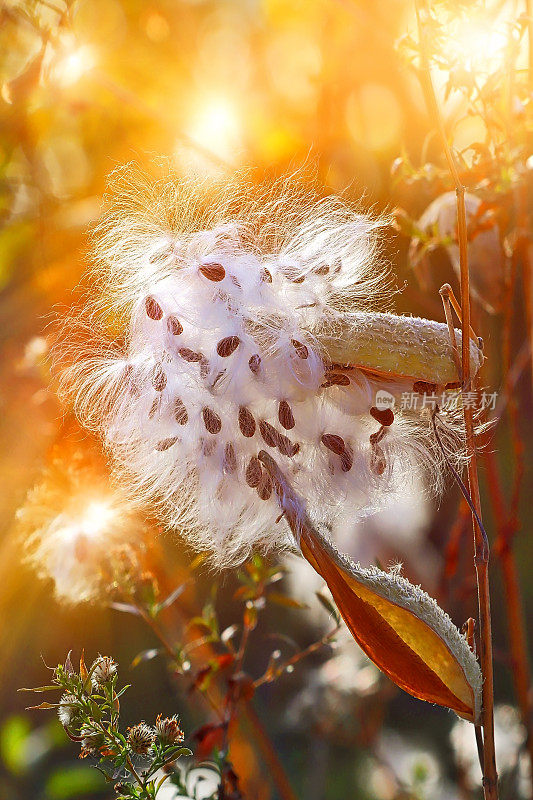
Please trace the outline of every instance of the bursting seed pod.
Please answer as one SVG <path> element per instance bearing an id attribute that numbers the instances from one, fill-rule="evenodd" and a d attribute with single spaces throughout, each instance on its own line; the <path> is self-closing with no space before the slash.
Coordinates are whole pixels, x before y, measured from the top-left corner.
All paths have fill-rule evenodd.
<path id="1" fill-rule="evenodd" d="M 60 336 L 67 347 L 61 381 L 86 425 L 98 428 L 135 494 L 158 504 L 162 517 L 198 548 L 209 549 L 222 567 L 243 561 L 254 549 L 294 547 L 298 526 L 288 527 L 272 475 L 259 454 L 266 451 L 300 498 L 315 526 L 332 522 L 334 518 L 356 519 L 387 503 L 416 471 L 425 470 L 434 489 L 440 488 L 443 469 L 442 454 L 431 433 L 429 405 L 400 410 L 402 393 L 425 392 L 436 396 L 459 383 L 446 325 L 375 310 L 387 290 L 387 279 L 380 262 L 376 232 L 382 223 L 351 211 L 340 199 L 310 200 L 294 186 L 273 188 L 268 198 L 245 186 L 202 187 L 173 180 L 138 185 L 140 178 L 125 172 L 117 176 L 116 197 L 95 234 L 97 290 L 83 310 Z M 121 347 L 98 336 L 98 320 L 120 320 Z M 461 429 L 450 420 L 445 442 L 452 457 L 460 451 Z M 476 342 L 471 343 L 472 374 L 478 371 L 483 358 Z"/>

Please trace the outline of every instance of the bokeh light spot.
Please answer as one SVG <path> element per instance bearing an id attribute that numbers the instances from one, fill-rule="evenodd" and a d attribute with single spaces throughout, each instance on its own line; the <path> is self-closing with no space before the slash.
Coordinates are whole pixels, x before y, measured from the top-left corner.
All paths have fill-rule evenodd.
<path id="1" fill-rule="evenodd" d="M 403 117 L 400 106 L 392 91 L 387 86 L 371 83 L 367 83 L 351 94 L 348 100 L 346 110 L 346 120 L 349 131 L 354 140 L 365 145 L 372 151 L 385 151 L 396 145 L 402 127 Z"/>

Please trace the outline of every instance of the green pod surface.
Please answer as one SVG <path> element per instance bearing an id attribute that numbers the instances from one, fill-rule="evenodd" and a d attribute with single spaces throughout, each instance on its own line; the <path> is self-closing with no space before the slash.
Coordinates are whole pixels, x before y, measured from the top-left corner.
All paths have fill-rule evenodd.
<path id="1" fill-rule="evenodd" d="M 447 324 L 410 316 L 400 316 L 388 313 L 357 312 L 343 315 L 340 321 L 315 333 L 327 357 L 333 363 L 355 366 L 380 375 L 423 381 L 441 386 L 459 381 Z M 484 360 L 483 352 L 472 339 L 470 343 L 471 375 L 477 374 Z M 461 331 L 455 329 L 458 351 L 461 352 Z"/>

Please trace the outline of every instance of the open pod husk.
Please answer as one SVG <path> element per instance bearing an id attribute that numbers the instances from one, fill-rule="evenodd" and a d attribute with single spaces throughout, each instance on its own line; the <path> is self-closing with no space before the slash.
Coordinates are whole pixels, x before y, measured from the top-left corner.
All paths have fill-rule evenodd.
<path id="1" fill-rule="evenodd" d="M 338 609 L 354 638 L 373 663 L 401 688 L 417 698 L 449 708 L 465 719 L 477 724 L 481 713 L 482 679 L 479 665 L 467 642 L 448 616 L 428 594 L 402 577 L 397 570 L 386 572 L 373 567 L 364 568 L 342 555 L 312 524 L 303 510 L 301 504 L 272 458 L 263 450 L 258 456 L 273 477 L 277 495 L 288 522 L 298 539 L 302 554 L 327 583 Z"/>
<path id="2" fill-rule="evenodd" d="M 459 380 L 450 339 L 450 333 L 446 324 L 416 317 L 374 312 L 355 312 L 344 314 L 329 327 L 325 326 L 316 335 L 325 355 L 330 361 L 361 368 L 385 377 L 402 377 L 429 382 L 442 386 Z M 470 358 L 471 376 L 476 375 L 483 363 L 483 353 L 474 340 L 470 339 Z M 460 330 L 455 329 L 457 346 L 460 353 L 462 335 Z"/>

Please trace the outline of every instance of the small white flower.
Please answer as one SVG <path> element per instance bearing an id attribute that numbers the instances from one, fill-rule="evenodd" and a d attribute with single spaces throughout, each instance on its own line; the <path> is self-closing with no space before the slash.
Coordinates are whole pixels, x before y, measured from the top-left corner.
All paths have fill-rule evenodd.
<path id="1" fill-rule="evenodd" d="M 72 694 L 68 693 L 64 693 L 61 698 L 58 710 L 58 716 L 61 723 L 64 727 L 69 727 L 74 722 L 75 722 L 79 715 L 79 711 L 77 698 Z"/>
<path id="2" fill-rule="evenodd" d="M 164 744 L 177 744 L 182 742 L 184 738 L 184 734 L 180 724 L 179 718 L 175 715 L 170 718 L 163 718 L 160 714 L 157 718 L 155 727 L 158 738 Z"/>
<path id="3" fill-rule="evenodd" d="M 143 721 L 128 729 L 127 741 L 132 751 L 139 755 L 146 755 L 148 752 L 155 739 L 155 731 Z"/>
<path id="4" fill-rule="evenodd" d="M 90 670 L 92 685 L 94 689 L 100 688 L 111 680 L 113 676 L 117 673 L 118 667 L 117 663 L 110 656 L 102 656 L 100 655 L 94 662 Z"/>

